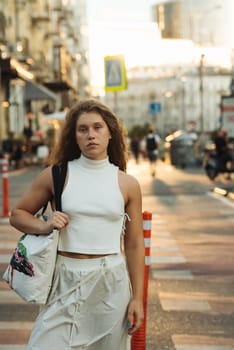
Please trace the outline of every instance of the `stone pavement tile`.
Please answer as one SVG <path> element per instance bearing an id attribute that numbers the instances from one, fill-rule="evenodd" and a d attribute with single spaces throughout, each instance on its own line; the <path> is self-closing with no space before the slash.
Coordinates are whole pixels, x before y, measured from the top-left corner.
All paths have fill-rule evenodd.
<path id="1" fill-rule="evenodd" d="M 155 239 L 156 238 L 152 238 L 152 245 L 163 246 L 169 246 L 173 245 L 177 246 L 176 240 L 172 238 L 167 237 L 163 238 L 162 237 Z"/>
<path id="2" fill-rule="evenodd" d="M 9 223 L 0 223 L 0 237 L 1 241 L 6 240 L 12 241 L 13 240 L 18 241 L 18 239 L 22 236 L 22 232 L 20 232 L 11 226 L 10 225 Z"/>
<path id="3" fill-rule="evenodd" d="M 10 289 L 8 285 L 5 281 L 1 279 L 0 282 L 0 294 L 1 292 L 1 291 L 6 290 L 8 290 L 9 292 Z M 0 300 L 0 304 L 2 300 L 2 299 L 1 297 Z"/>
<path id="4" fill-rule="evenodd" d="M 1 272 L 5 271 L 9 262 L 13 252 L 16 246 L 18 241 L 22 235 L 22 232 L 20 232 L 11 226 L 10 227 L 9 220 L 7 221 L 9 222 L 1 222 L 0 220 L 0 266 Z"/>
<path id="5" fill-rule="evenodd" d="M 172 339 L 175 345 L 176 350 L 234 350 L 234 338 L 228 338 L 213 336 L 194 335 L 182 334 L 176 334 L 172 336 Z"/>
<path id="6" fill-rule="evenodd" d="M 28 341 L 34 323 L 32 322 L 26 322 L 18 321 L 16 322 L 0 322 L 0 349 L 3 350 L 24 350 L 26 349 L 26 345 Z"/>
<path id="7" fill-rule="evenodd" d="M 158 226 L 162 226 L 167 224 L 166 220 L 162 219 L 159 215 L 154 215 L 152 218 L 152 225 Z"/>
<path id="8" fill-rule="evenodd" d="M 218 313 L 233 314 L 234 314 L 234 297 L 217 297 L 217 300 L 213 300 L 209 301 L 210 304 L 213 311 Z M 234 333 L 234 324 L 233 326 L 233 335 Z"/>
<path id="9" fill-rule="evenodd" d="M 160 260 L 164 259 L 165 261 L 164 257 L 170 257 L 178 260 L 175 262 L 181 262 L 181 258 L 176 258 L 182 256 L 178 247 L 174 246 L 170 246 L 168 250 L 167 247 L 163 247 L 159 246 L 161 247 L 151 247 L 151 257 L 153 258 L 152 261 L 153 262 L 156 257 Z M 184 262 L 184 257 L 182 258 L 183 262 Z M 168 262 L 167 260 L 166 262 Z M 170 264 L 170 261 L 169 262 Z"/>
<path id="10" fill-rule="evenodd" d="M 0 330 L 0 340 L 1 348 L 2 350 L 2 345 L 11 345 L 15 344 L 19 345 L 23 345 L 27 344 L 29 337 L 31 333 L 31 329 L 26 329 L 20 328 L 22 329 L 17 329 L 11 330 L 13 329 L 10 328 L 6 329 Z"/>

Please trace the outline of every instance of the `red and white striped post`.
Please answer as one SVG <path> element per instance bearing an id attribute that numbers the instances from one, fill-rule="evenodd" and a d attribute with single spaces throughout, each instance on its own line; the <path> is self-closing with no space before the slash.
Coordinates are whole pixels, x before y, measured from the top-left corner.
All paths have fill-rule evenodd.
<path id="1" fill-rule="evenodd" d="M 9 168 L 9 164 L 8 155 L 6 154 L 3 155 L 2 164 L 2 217 L 9 217 L 9 180 L 8 176 Z"/>
<path id="2" fill-rule="evenodd" d="M 144 291 L 143 300 L 144 314 L 144 318 L 143 322 L 141 326 L 133 335 L 131 339 L 131 350 L 145 350 L 146 348 L 146 329 L 147 309 L 148 287 L 149 276 L 150 264 L 150 255 L 151 235 L 152 217 L 152 213 L 150 212 L 146 212 L 146 211 L 142 213 L 143 219 L 143 229 L 145 248 L 145 260 L 144 283 Z"/>

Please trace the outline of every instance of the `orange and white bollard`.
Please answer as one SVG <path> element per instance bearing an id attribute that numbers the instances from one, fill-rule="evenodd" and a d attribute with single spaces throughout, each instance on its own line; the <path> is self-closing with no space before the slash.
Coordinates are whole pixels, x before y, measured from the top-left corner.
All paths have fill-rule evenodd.
<path id="1" fill-rule="evenodd" d="M 152 212 L 148 212 L 144 211 L 142 215 L 143 215 L 143 229 L 145 248 L 145 260 L 144 283 L 144 294 L 143 299 L 144 315 L 144 319 L 142 324 L 140 328 L 132 335 L 131 342 L 131 350 L 145 350 L 146 348 L 146 329 L 147 309 L 148 287 L 149 276 L 150 264 L 150 254 L 151 236 L 152 216 Z"/>
<path id="2" fill-rule="evenodd" d="M 2 211 L 2 217 L 6 217 L 5 218 L 9 217 L 9 180 L 8 176 L 9 168 L 9 164 L 8 155 L 5 154 L 3 157 L 2 162 Z"/>

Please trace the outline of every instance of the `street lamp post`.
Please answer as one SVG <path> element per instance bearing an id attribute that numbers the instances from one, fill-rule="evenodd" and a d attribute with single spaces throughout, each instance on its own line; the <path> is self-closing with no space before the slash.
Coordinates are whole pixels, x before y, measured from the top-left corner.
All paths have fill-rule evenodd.
<path id="1" fill-rule="evenodd" d="M 180 79 L 182 83 L 181 94 L 182 94 L 181 98 L 182 96 L 182 101 L 181 105 L 182 109 L 182 129 L 185 130 L 186 130 L 186 105 L 185 100 L 186 94 L 185 85 L 187 80 L 185 76 L 182 76 Z"/>
<path id="2" fill-rule="evenodd" d="M 0 142 L 2 141 L 3 135 L 3 115 L 2 110 L 3 112 L 2 99 L 2 52 L 0 47 Z"/>
<path id="3" fill-rule="evenodd" d="M 203 75 L 203 71 L 205 55 L 203 53 L 200 58 L 199 70 L 199 74 L 200 92 L 200 133 L 203 134 L 204 132 L 204 92 Z"/>

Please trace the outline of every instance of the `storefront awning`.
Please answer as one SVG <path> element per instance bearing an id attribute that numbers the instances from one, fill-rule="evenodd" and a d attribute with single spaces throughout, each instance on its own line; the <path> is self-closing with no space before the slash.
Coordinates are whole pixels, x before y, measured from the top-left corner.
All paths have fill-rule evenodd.
<path id="1" fill-rule="evenodd" d="M 63 92 L 68 90 L 73 89 L 72 86 L 71 86 L 65 81 L 55 81 L 51 82 L 46 82 L 43 84 L 51 90 L 55 92 Z"/>
<path id="2" fill-rule="evenodd" d="M 45 87 L 41 85 L 31 81 L 26 81 L 25 86 L 24 99 L 25 101 L 38 100 L 50 100 L 55 101 L 57 100 L 57 96 L 51 91 Z"/>
<path id="3" fill-rule="evenodd" d="M 38 84 L 33 81 L 34 75 L 30 72 L 24 68 L 24 67 L 20 62 L 13 58 L 8 58 L 4 59 L 0 58 L 0 67 L 1 77 L 7 76 L 9 80 L 10 79 L 15 79 L 20 78 L 25 82 L 24 99 L 25 102 L 33 100 L 48 100 L 57 101 L 57 95 L 49 89 L 42 85 Z"/>
<path id="4" fill-rule="evenodd" d="M 61 111 L 59 112 L 55 112 L 50 114 L 46 114 L 45 117 L 49 120 L 64 120 L 67 113 L 66 111 Z"/>

